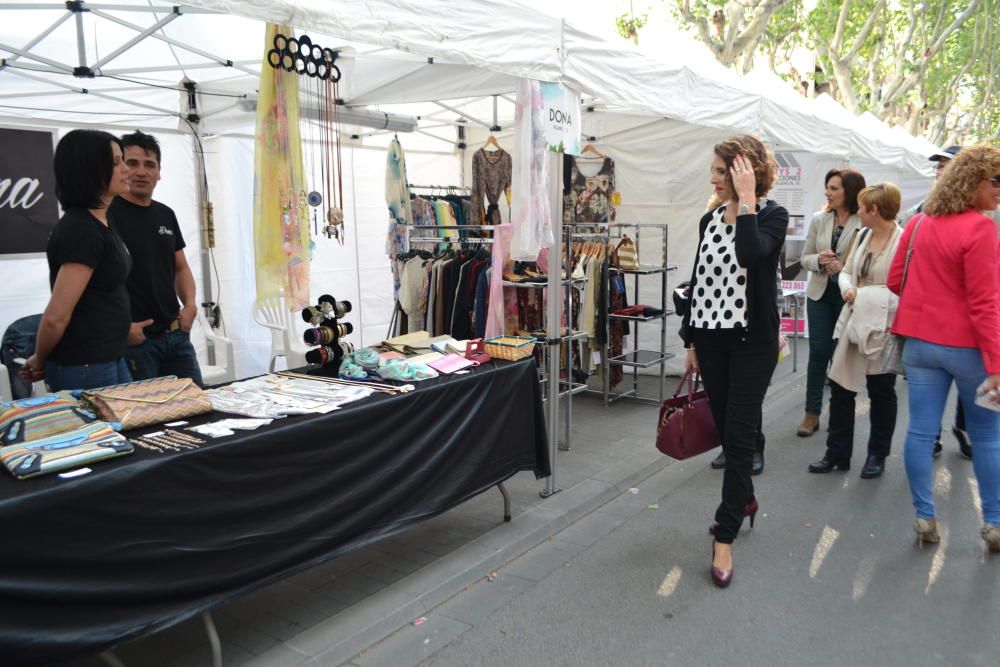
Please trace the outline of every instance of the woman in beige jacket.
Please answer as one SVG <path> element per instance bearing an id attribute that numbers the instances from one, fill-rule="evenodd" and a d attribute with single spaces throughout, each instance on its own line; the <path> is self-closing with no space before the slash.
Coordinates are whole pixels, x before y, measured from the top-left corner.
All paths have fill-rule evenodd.
<path id="1" fill-rule="evenodd" d="M 901 196 L 897 187 L 890 183 L 880 183 L 862 190 L 858 196 L 860 217 L 863 227 L 838 278 L 839 290 L 846 304 L 837 323 L 834 336 L 838 340 L 829 375 L 831 389 L 829 427 L 826 452 L 821 460 L 808 466 L 811 473 L 827 473 L 835 469 L 848 470 L 853 449 L 856 394 L 866 386 L 871 404 L 867 459 L 861 473 L 862 479 L 881 477 L 885 459 L 889 454 L 896 421 L 897 401 L 895 390 L 896 375 L 881 371 L 881 352 L 898 304 L 898 297 L 886 288 L 887 274 L 902 231 L 895 220 L 900 208 Z"/>
<path id="2" fill-rule="evenodd" d="M 837 280 L 860 225 L 857 197 L 866 184 L 861 172 L 847 168 L 830 170 L 825 177 L 827 207 L 813 215 L 800 261 L 803 268 L 811 272 L 807 288 L 807 312 L 809 343 L 809 357 L 807 374 L 805 416 L 796 433 L 805 438 L 818 430 L 823 396 L 823 389 L 828 367 L 834 351 L 833 331 L 843 305 Z"/>

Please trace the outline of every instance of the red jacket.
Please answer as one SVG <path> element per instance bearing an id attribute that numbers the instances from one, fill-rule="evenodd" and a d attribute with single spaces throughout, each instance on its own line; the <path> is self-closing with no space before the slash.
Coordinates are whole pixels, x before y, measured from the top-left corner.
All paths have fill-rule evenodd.
<path id="1" fill-rule="evenodd" d="M 979 348 L 988 374 L 1000 373 L 1000 244 L 995 223 L 977 211 L 971 210 L 957 215 L 935 216 L 918 214 L 909 221 L 902 235 L 888 275 L 887 284 L 889 289 L 901 297 L 892 329 L 893 333 L 951 347 Z M 910 239 L 922 215 L 923 219 L 916 234 L 905 287 L 901 294 L 901 287 L 905 258 Z"/>

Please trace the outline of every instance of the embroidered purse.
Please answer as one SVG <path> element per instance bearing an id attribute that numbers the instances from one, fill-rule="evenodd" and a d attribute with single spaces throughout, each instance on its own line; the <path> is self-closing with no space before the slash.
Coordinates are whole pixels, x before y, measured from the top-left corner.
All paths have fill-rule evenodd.
<path id="1" fill-rule="evenodd" d="M 123 436 L 115 431 L 107 423 L 89 423 L 70 431 L 31 441 L 0 447 L 0 462 L 16 478 L 21 479 L 71 469 L 102 460 L 133 453 L 133 445 Z"/>
<path id="2" fill-rule="evenodd" d="M 96 421 L 96 416 L 80 407 L 77 401 L 64 395 L 50 394 L 41 396 L 26 398 L 0 404 L 0 446 L 5 446 L 42 439 L 69 431 Z"/>
<path id="3" fill-rule="evenodd" d="M 148 380 L 84 391 L 82 397 L 104 421 L 121 423 L 121 430 L 128 430 L 183 419 L 212 411 L 212 404 L 199 387 L 191 379 L 167 376 Z"/>

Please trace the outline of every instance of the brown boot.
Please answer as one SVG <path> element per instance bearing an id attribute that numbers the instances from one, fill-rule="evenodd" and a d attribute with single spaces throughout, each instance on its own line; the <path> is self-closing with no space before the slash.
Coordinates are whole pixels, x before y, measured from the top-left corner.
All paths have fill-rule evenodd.
<path id="1" fill-rule="evenodd" d="M 797 430 L 797 435 L 800 437 L 807 437 L 819 430 L 819 415 L 808 412 L 806 412 L 803 420 Z"/>

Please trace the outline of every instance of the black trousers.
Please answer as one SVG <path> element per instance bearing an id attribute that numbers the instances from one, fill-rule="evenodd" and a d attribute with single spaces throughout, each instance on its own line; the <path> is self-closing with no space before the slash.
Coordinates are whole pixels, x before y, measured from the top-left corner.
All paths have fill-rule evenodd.
<path id="1" fill-rule="evenodd" d="M 897 398 L 895 390 L 896 375 L 888 374 L 866 375 L 868 396 L 870 400 L 870 426 L 867 452 L 868 456 L 888 457 L 897 417 Z M 828 460 L 839 462 L 848 462 L 852 457 L 855 419 L 855 402 L 856 392 L 850 391 L 831 380 L 830 414 L 826 456 Z"/>
<path id="2" fill-rule="evenodd" d="M 777 362 L 778 350 L 777 340 L 765 343 L 746 342 L 735 332 L 730 330 L 722 331 L 695 330 L 693 337 L 702 378 L 710 403 L 715 423 L 722 440 L 726 463 L 723 480 L 722 499 L 715 516 L 718 526 L 715 532 L 716 541 L 730 544 L 736 537 L 744 519 L 746 506 L 754 497 L 751 470 L 753 455 L 758 446 L 763 401 Z"/>

